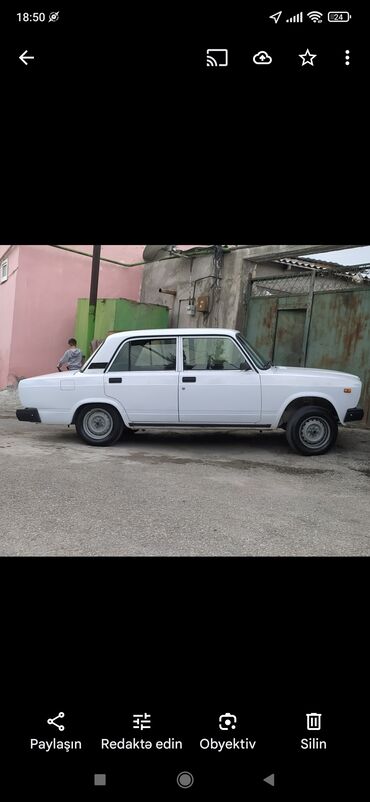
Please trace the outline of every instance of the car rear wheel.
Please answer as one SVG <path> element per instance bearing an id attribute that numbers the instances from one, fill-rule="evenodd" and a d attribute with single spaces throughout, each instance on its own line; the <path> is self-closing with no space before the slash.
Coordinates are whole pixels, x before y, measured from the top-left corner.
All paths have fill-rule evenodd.
<path id="1" fill-rule="evenodd" d="M 124 423 L 120 415 L 116 409 L 108 405 L 91 405 L 83 407 L 78 414 L 75 424 L 77 433 L 84 441 L 90 445 L 99 446 L 108 446 L 114 444 L 121 436 L 124 428 Z"/>
<path id="2" fill-rule="evenodd" d="M 307 456 L 324 454 L 333 446 L 337 438 L 338 426 L 330 412 L 321 407 L 312 406 L 299 408 L 290 418 L 286 427 L 286 436 L 289 444 L 292 449 L 297 452 Z"/>

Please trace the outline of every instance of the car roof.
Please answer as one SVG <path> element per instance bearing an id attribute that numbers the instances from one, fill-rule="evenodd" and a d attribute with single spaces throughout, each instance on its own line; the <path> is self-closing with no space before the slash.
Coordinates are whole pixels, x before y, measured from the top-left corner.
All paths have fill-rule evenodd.
<path id="1" fill-rule="evenodd" d="M 106 341 L 113 341 L 115 340 L 120 341 L 123 336 L 160 336 L 165 335 L 172 336 L 201 334 L 214 335 L 234 335 L 237 330 L 224 329 L 218 328 L 196 328 L 175 328 L 155 329 L 133 330 L 116 332 L 107 336 Z"/>

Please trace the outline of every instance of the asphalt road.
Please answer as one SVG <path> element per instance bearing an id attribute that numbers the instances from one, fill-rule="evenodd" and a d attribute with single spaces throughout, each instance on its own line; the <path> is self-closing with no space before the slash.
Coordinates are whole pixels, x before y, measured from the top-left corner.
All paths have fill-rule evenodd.
<path id="1" fill-rule="evenodd" d="M 38 555 L 225 556 L 254 555 L 263 556 L 370 555 L 370 431 L 362 429 L 340 429 L 336 448 L 324 456 L 307 458 L 291 453 L 282 432 L 216 431 L 137 432 L 130 440 L 108 448 L 89 447 L 79 440 L 73 428 L 22 423 L 15 419 L 14 412 L 3 407 L 0 412 L 0 474 L 2 478 L 0 513 L 0 555 Z"/>

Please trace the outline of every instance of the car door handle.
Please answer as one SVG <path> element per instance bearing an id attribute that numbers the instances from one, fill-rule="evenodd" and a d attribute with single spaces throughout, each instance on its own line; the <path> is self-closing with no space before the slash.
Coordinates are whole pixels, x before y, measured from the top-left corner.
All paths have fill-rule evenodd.
<path id="1" fill-rule="evenodd" d="M 108 379 L 109 384 L 110 383 L 122 383 L 122 378 L 118 377 L 112 377 Z"/>
<path id="2" fill-rule="evenodd" d="M 196 377 L 183 377 L 181 382 L 194 383 L 196 382 Z"/>

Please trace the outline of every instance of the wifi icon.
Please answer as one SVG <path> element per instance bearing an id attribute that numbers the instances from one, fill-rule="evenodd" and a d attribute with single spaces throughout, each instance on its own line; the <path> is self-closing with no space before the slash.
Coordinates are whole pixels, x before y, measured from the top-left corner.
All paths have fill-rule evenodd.
<path id="1" fill-rule="evenodd" d="M 317 22 L 321 23 L 322 21 L 323 14 L 321 12 L 317 11 L 312 11 L 307 13 L 307 16 L 312 22 L 317 23 Z"/>

